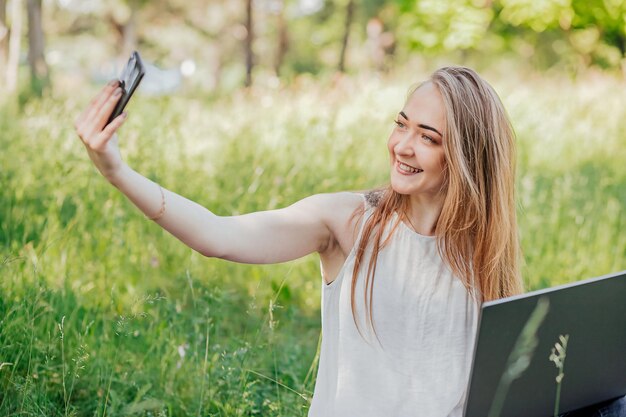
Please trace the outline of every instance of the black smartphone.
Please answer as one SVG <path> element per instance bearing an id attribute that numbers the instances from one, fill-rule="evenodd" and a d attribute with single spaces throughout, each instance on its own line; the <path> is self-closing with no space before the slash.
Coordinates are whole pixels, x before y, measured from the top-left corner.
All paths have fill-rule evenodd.
<path id="1" fill-rule="evenodd" d="M 107 122 L 108 124 L 114 119 L 121 114 L 141 81 L 145 73 L 145 68 L 138 52 L 137 51 L 133 51 L 125 67 L 120 76 L 120 86 L 122 89 L 122 94 Z"/>

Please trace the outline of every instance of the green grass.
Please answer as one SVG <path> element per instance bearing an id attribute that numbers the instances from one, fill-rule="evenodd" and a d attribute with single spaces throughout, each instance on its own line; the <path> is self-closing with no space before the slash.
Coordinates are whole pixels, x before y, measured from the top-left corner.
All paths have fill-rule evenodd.
<path id="1" fill-rule="evenodd" d="M 74 117 L 96 90 L 89 88 L 80 96 L 56 95 L 28 103 L 20 112 L 7 104 L 0 114 L 0 365 L 0 414 L 54 416 L 198 415 L 209 416 L 305 416 L 314 384 L 319 328 L 320 279 L 317 256 L 275 266 L 238 265 L 197 255 L 145 218 L 123 196 L 96 174 L 71 126 Z M 219 98 L 194 95 L 165 98 L 136 97 L 129 109 L 130 117 L 121 133 L 122 154 L 132 167 L 166 187 L 224 215 L 285 206 L 312 193 L 365 189 L 386 183 L 387 174 L 386 138 L 410 84 L 425 77 L 419 74 L 412 79 L 346 78 L 341 83 L 309 82 L 287 88 L 263 88 Z M 626 215 L 626 101 L 623 83 L 607 76 L 588 76 L 575 81 L 545 77 L 489 78 L 503 98 L 519 136 L 519 217 L 525 261 L 524 276 L 530 290 L 626 269 Z"/>

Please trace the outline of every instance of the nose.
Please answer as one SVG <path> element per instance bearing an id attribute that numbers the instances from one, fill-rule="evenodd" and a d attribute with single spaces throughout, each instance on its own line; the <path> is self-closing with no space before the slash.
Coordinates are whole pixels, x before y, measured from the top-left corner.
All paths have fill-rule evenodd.
<path id="1" fill-rule="evenodd" d="M 399 155 L 408 156 L 412 156 L 414 152 L 413 148 L 411 145 L 411 141 L 412 135 L 408 134 L 403 134 L 405 135 L 400 136 L 397 142 L 394 146 L 394 152 Z"/>

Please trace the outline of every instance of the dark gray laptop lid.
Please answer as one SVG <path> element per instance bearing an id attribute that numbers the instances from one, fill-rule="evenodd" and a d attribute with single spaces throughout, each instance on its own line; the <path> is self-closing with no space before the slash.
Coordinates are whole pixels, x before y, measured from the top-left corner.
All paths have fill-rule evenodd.
<path id="1" fill-rule="evenodd" d="M 559 414 L 626 394 L 626 271 L 483 304 L 475 346 L 473 363 L 464 417 L 532 417 L 553 416 L 557 394 L 560 389 Z M 562 373 L 559 385 L 556 377 Z"/>

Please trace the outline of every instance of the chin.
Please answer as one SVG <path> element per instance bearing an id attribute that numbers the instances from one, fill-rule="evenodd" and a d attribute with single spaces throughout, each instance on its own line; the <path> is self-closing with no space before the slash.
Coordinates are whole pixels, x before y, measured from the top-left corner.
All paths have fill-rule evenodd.
<path id="1" fill-rule="evenodd" d="M 400 185 L 401 184 L 394 183 L 393 178 L 390 182 L 390 186 L 393 191 L 401 195 L 410 195 L 410 194 L 415 191 L 413 190 L 408 187 Z"/>

